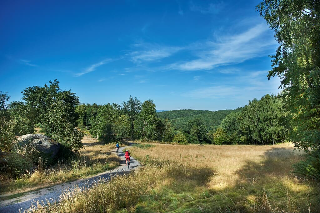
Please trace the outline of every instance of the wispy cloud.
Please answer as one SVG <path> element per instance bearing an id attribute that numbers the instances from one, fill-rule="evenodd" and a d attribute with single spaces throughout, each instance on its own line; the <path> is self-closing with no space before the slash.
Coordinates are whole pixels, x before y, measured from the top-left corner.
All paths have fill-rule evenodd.
<path id="1" fill-rule="evenodd" d="M 141 47 L 145 50 L 142 50 L 134 51 L 128 54 L 131 59 L 131 61 L 135 63 L 150 62 L 159 60 L 169 57 L 175 53 L 181 50 L 183 48 L 177 47 L 167 47 L 165 46 L 153 45 L 148 44 L 144 46 L 140 45 L 134 45 L 137 46 Z"/>
<path id="2" fill-rule="evenodd" d="M 112 61 L 112 59 L 106 59 L 102 61 L 101 61 L 98 63 L 93 64 L 85 69 L 83 70 L 85 71 L 76 74 L 77 77 L 81 76 L 88 73 L 95 71 L 95 69 L 103 65 Z"/>
<path id="3" fill-rule="evenodd" d="M 202 49 L 197 51 L 198 58 L 190 61 L 184 62 L 179 62 L 168 65 L 166 69 L 175 69 L 185 71 L 208 70 L 212 69 L 218 66 L 237 63 L 240 63 L 249 59 L 267 54 L 269 54 L 265 52 L 276 45 L 275 41 L 273 40 L 266 41 L 263 37 L 265 32 L 267 32 L 268 28 L 265 24 L 259 24 L 240 34 L 231 36 L 220 37 L 218 42 L 209 41 L 203 44 L 197 45 L 192 45 Z"/>
<path id="4" fill-rule="evenodd" d="M 229 79 L 225 82 L 215 83 L 218 84 L 214 86 L 204 87 L 187 92 L 182 95 L 186 97 L 205 99 L 216 99 L 220 98 L 233 99 L 242 99 L 246 102 L 254 98 L 259 98 L 266 94 L 278 94 L 281 90 L 277 88 L 280 84 L 280 79 L 275 78 L 269 81 L 266 80 L 266 76 L 269 71 L 254 71 L 256 72 L 251 72 L 236 79 Z"/>
<path id="5" fill-rule="evenodd" d="M 20 59 L 19 62 L 23 64 L 29 66 L 36 67 L 39 65 L 33 64 L 30 62 L 32 61 L 21 59 Z"/>
<path id="6" fill-rule="evenodd" d="M 193 77 L 194 81 L 199 81 L 201 78 L 201 76 L 195 76 Z"/>
<path id="7" fill-rule="evenodd" d="M 190 2 L 189 7 L 191 11 L 203 13 L 201 14 L 216 14 L 220 13 L 220 12 L 224 7 L 224 6 L 223 2 L 218 3 L 214 4 L 215 3 L 211 3 L 206 7 L 205 7 L 198 5 L 191 1 Z"/>

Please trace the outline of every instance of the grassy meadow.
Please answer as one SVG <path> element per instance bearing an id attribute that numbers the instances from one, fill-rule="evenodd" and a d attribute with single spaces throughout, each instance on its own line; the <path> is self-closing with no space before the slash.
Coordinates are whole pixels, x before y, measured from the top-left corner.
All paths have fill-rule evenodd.
<path id="1" fill-rule="evenodd" d="M 89 136 L 84 136 L 82 141 L 84 146 L 79 152 L 79 157 L 73 159 L 67 162 L 60 162 L 53 167 L 47 169 L 37 168 L 32 174 L 28 174 L 16 179 L 7 178 L 4 174 L 0 175 L 1 183 L 1 194 L 10 194 L 11 196 L 18 193 L 21 193 L 57 184 L 71 181 L 91 176 L 114 168 L 120 165 L 120 160 L 116 154 L 110 151 L 114 150 L 115 144 L 110 144 L 106 145 Z M 4 195 L 0 199 L 5 199 Z"/>
<path id="2" fill-rule="evenodd" d="M 36 212 L 317 212 L 320 208 L 320 189 L 319 184 L 296 177 L 293 173 L 292 165 L 303 158 L 303 154 L 294 149 L 293 145 L 288 143 L 271 146 L 260 146 L 248 145 L 244 146 L 184 145 L 152 144 L 138 144 L 129 149 L 133 156 L 139 160 L 144 166 L 138 171 L 126 176 L 113 178 L 109 183 L 98 183 L 96 187 L 80 192 L 76 191 L 65 194 L 65 200 L 58 204 L 43 207 L 43 204 L 38 204 Z"/>

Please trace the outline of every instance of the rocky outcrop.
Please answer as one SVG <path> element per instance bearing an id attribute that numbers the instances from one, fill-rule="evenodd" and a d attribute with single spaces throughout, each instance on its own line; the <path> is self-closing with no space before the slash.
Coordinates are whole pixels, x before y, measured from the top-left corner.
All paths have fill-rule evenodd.
<path id="1" fill-rule="evenodd" d="M 19 137 L 18 140 L 16 147 L 16 152 L 32 159 L 35 164 L 37 164 L 40 160 L 45 164 L 51 164 L 55 159 L 59 151 L 60 145 L 61 144 L 57 143 L 46 136 L 41 134 L 28 134 Z"/>

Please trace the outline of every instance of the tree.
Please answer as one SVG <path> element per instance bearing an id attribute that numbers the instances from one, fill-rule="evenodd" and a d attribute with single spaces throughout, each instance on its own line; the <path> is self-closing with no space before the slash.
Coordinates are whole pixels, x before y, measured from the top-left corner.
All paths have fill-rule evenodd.
<path id="1" fill-rule="evenodd" d="M 35 126 L 33 113 L 27 105 L 26 105 L 22 102 L 15 101 L 10 104 L 10 108 L 9 110 L 11 117 L 12 120 L 14 124 L 14 134 L 18 136 L 19 135 L 30 134 L 34 132 L 34 126 Z"/>
<path id="2" fill-rule="evenodd" d="M 14 124 L 10 117 L 10 112 L 9 114 L 7 102 L 9 100 L 9 96 L 8 95 L 3 93 L 0 90 L 0 150 L 5 151 L 10 151 L 12 148 L 15 137 L 13 129 L 14 128 Z"/>
<path id="3" fill-rule="evenodd" d="M 185 134 L 187 135 L 188 141 L 190 143 L 201 143 L 199 144 L 205 143 L 209 143 L 210 141 L 207 136 L 208 132 L 206 127 L 205 126 L 203 121 L 197 118 L 196 118 L 193 120 L 189 121 L 185 130 Z"/>
<path id="4" fill-rule="evenodd" d="M 59 81 L 55 80 L 53 82 L 49 80 L 50 86 L 46 85 L 46 83 L 44 87 L 35 86 L 26 88 L 23 92 L 23 98 L 29 111 L 35 113 L 33 118 L 36 123 L 40 123 L 42 128 L 46 135 L 69 148 L 76 150 L 82 147 L 81 140 L 83 136 L 82 132 L 78 131 L 76 128 L 77 114 L 75 110 L 75 106 L 79 104 L 79 100 L 77 96 L 69 90 L 70 91 L 62 91 L 59 86 Z"/>
<path id="5" fill-rule="evenodd" d="M 291 132 L 291 137 L 299 148 L 304 149 L 310 156 L 308 165 L 306 166 L 313 169 L 306 169 L 306 173 L 311 176 L 316 177 L 320 179 L 320 1 L 312 0 L 265 0 L 256 7 L 262 16 L 263 16 L 269 25 L 275 32 L 275 37 L 279 44 L 279 46 L 273 58 L 272 70 L 269 73 L 268 77 L 279 76 L 281 79 L 281 86 L 283 89 L 283 96 L 286 103 L 293 115 L 293 128 Z"/>
<path id="6" fill-rule="evenodd" d="M 175 143 L 182 144 L 187 144 L 188 142 L 187 138 L 186 137 L 182 132 L 178 131 L 175 135 L 173 139 L 174 144 Z"/>
<path id="7" fill-rule="evenodd" d="M 217 144 L 223 144 L 221 143 L 228 144 L 237 144 L 242 142 L 241 139 L 243 139 L 243 138 L 240 132 L 240 119 L 239 119 L 241 112 L 239 111 L 235 111 L 226 116 L 224 120 L 221 122 L 221 126 L 219 130 L 218 128 L 215 134 L 214 141 Z"/>
<path id="8" fill-rule="evenodd" d="M 276 96 L 267 94 L 259 100 L 255 99 L 249 102 L 249 104 L 239 110 L 227 115 L 220 125 L 221 130 L 219 130 L 219 137 L 223 139 L 219 139 L 219 143 L 221 142 L 225 144 L 236 144 L 240 143 L 249 144 L 272 144 L 282 142 L 286 139 L 287 135 L 288 116 L 288 111 L 284 108 L 284 104 L 280 98 Z"/>
<path id="9" fill-rule="evenodd" d="M 157 139 L 157 124 L 159 119 L 158 118 L 156 112 L 156 106 L 153 102 L 152 100 L 148 100 L 144 102 L 143 103 L 138 118 L 136 121 L 136 132 L 138 137 L 144 140 L 153 140 Z"/>
<path id="10" fill-rule="evenodd" d="M 116 139 L 116 135 L 115 126 L 118 121 L 119 123 L 120 111 L 120 106 L 116 104 L 111 104 L 109 103 L 107 104 L 99 107 L 97 115 L 94 121 L 94 124 L 90 131 L 93 135 L 97 135 L 97 137 L 107 143 L 109 143 L 115 140 Z"/>
<path id="11" fill-rule="evenodd" d="M 162 132 L 162 137 L 161 137 L 163 142 L 172 142 L 175 135 L 174 132 L 175 134 L 174 128 L 173 128 L 171 123 L 167 118 L 166 120 L 162 120 L 161 123 L 162 123 L 164 128 Z"/>
<path id="12" fill-rule="evenodd" d="M 130 136 L 130 126 L 129 117 L 126 115 L 121 115 L 117 117 L 114 124 L 114 131 L 116 139 L 116 140 L 120 140 L 131 137 Z"/>
<path id="13" fill-rule="evenodd" d="M 131 95 L 129 99 L 127 102 L 123 102 L 123 110 L 126 115 L 128 115 L 130 124 L 130 135 L 131 139 L 134 139 L 135 121 L 136 120 L 141 109 L 141 102 L 135 97 L 134 99 Z"/>

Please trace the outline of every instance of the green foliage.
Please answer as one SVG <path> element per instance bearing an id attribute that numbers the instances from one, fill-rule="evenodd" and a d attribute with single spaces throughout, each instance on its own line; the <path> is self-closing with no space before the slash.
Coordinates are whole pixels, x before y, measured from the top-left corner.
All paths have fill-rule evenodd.
<path id="1" fill-rule="evenodd" d="M 25 172 L 30 172 L 33 166 L 32 160 L 29 158 L 17 153 L 10 152 L 2 152 L 4 153 L 0 153 L 0 169 L 1 173 L 3 173 L 14 178 L 18 177 L 21 175 L 27 173 Z"/>
<path id="2" fill-rule="evenodd" d="M 230 113 L 235 110 L 221 110 L 217 111 L 199 110 L 183 109 L 185 110 L 176 110 L 159 112 L 157 113 L 159 117 L 163 119 L 167 119 L 171 122 L 173 127 L 178 130 L 182 130 L 187 126 L 189 122 L 194 120 L 197 119 L 201 120 L 207 129 L 214 129 L 218 127 L 223 119 Z"/>
<path id="3" fill-rule="evenodd" d="M 138 117 L 138 115 L 141 110 L 141 102 L 135 97 L 134 99 L 131 95 L 129 99 L 127 102 L 123 102 L 123 109 L 122 109 L 125 115 L 126 114 L 129 118 L 130 125 L 130 129 L 129 131 L 131 139 L 134 139 L 135 137 L 135 121 Z"/>
<path id="4" fill-rule="evenodd" d="M 307 154 L 306 160 L 300 162 L 295 165 L 294 164 L 295 169 L 295 173 L 302 176 L 306 176 L 311 179 L 315 179 L 319 180 L 320 178 L 320 172 L 319 174 L 320 168 L 320 152 L 311 152 L 308 156 Z"/>
<path id="5" fill-rule="evenodd" d="M 213 135 L 213 143 L 217 145 L 219 145 L 229 143 L 230 140 L 228 136 L 220 126 L 219 129 L 218 127 Z"/>
<path id="6" fill-rule="evenodd" d="M 208 132 L 206 127 L 203 121 L 197 118 L 196 119 L 189 121 L 184 131 L 187 136 L 188 140 L 189 143 L 193 143 L 196 144 L 201 143 L 199 144 L 205 143 L 209 143 L 210 141 L 207 136 Z"/>
<path id="7" fill-rule="evenodd" d="M 164 120 L 160 120 L 156 112 L 156 106 L 152 100 L 147 100 L 141 105 L 139 100 L 136 98 L 134 99 L 130 96 L 129 102 L 124 102 L 122 107 L 116 104 L 96 105 L 97 104 L 89 105 L 80 105 L 76 108 L 79 115 L 78 123 L 79 127 L 90 129 L 90 133 L 106 143 L 117 141 L 130 138 L 145 140 L 156 140 L 160 141 L 166 139 L 170 142 L 174 135 L 171 124 Z M 87 125 L 89 126 L 82 126 Z"/>
<path id="8" fill-rule="evenodd" d="M 33 117 L 34 117 L 33 113 L 27 105 L 26 105 L 22 102 L 12 102 L 10 105 L 10 109 L 9 109 L 11 117 L 14 123 L 14 134 L 18 136 L 24 135 L 26 134 L 30 134 L 34 133 L 34 126 L 35 126 Z"/>
<path id="9" fill-rule="evenodd" d="M 187 144 L 188 142 L 188 141 L 185 135 L 181 132 L 177 132 L 174 137 L 172 142 L 180 144 Z"/>
<path id="10" fill-rule="evenodd" d="M 116 140 L 121 140 L 125 138 L 129 138 L 130 136 L 130 124 L 128 115 L 119 115 L 121 116 L 117 117 L 114 123 L 114 132 Z"/>
<path id="11" fill-rule="evenodd" d="M 98 109 L 97 114 L 93 120 L 92 118 L 92 127 L 89 132 L 93 135 L 95 135 L 100 139 L 107 143 L 109 143 L 116 140 L 117 138 L 116 132 L 117 134 L 118 132 L 118 138 L 122 135 L 126 135 L 127 129 L 126 129 L 128 125 L 126 127 L 127 121 L 127 117 L 125 116 L 121 116 L 120 106 L 116 104 L 108 104 L 106 105 L 98 106 Z M 116 127 L 115 129 L 116 125 L 118 125 L 117 128 Z"/>
<path id="12" fill-rule="evenodd" d="M 6 151 L 10 151 L 12 148 L 13 141 L 15 140 L 14 129 L 14 122 L 11 120 L 9 111 L 8 110 L 7 101 L 9 100 L 9 96 L 8 95 L 3 93 L 0 90 L 0 150 Z"/>
<path id="13" fill-rule="evenodd" d="M 291 136 L 292 140 L 295 141 L 297 147 L 303 149 L 312 156 L 320 156 L 319 154 L 312 154 L 320 152 L 320 60 L 320 1 L 304 0 L 265 0 L 256 7 L 260 13 L 275 32 L 275 37 L 280 44 L 273 58 L 272 70 L 269 73 L 269 77 L 278 76 L 281 78 L 281 86 L 283 89 L 283 97 L 287 106 L 293 114 L 293 121 L 292 119 L 293 130 Z M 317 157 L 310 157 L 308 161 L 317 160 Z M 320 170 L 314 167 L 319 175 Z"/>
<path id="14" fill-rule="evenodd" d="M 235 110 L 220 110 L 215 112 L 202 110 L 193 110 L 187 109 L 189 110 L 178 110 L 159 112 L 157 113 L 160 118 L 165 119 L 167 123 L 165 129 L 166 137 L 170 140 L 163 140 L 169 142 L 174 140 L 175 136 L 173 131 L 183 132 L 184 136 L 187 139 L 188 143 L 212 143 L 213 138 L 212 137 L 213 133 L 220 124 L 223 119 L 229 114 Z M 176 139 L 180 137 L 179 134 Z M 167 124 L 170 123 L 170 125 Z"/>
<path id="15" fill-rule="evenodd" d="M 153 102 L 152 100 L 148 100 L 142 103 L 141 110 L 136 121 L 135 122 L 135 129 L 136 135 L 137 137 L 142 139 L 143 140 L 155 140 L 159 138 L 158 135 L 157 129 L 158 119 L 156 112 L 156 106 Z"/>
<path id="16" fill-rule="evenodd" d="M 162 141 L 165 142 L 172 142 L 175 135 L 175 131 L 170 121 L 166 119 L 167 120 L 162 120 L 162 122 L 164 126 L 164 128 L 162 134 Z"/>
<path id="17" fill-rule="evenodd" d="M 260 99 L 262 100 L 255 100 L 249 101 L 249 104 L 242 108 L 241 111 L 234 112 L 228 115 L 221 123 L 221 130 L 214 136 L 219 138 L 213 140 L 219 140 L 214 143 L 233 144 L 271 144 L 283 142 L 286 139 L 288 131 L 288 113 L 284 107 L 282 100 L 278 97 L 271 95 L 266 95 Z"/>
<path id="18" fill-rule="evenodd" d="M 29 111 L 32 112 L 33 116 L 32 118 L 34 123 L 40 123 L 42 127 L 45 134 L 53 139 L 58 142 L 75 150 L 79 150 L 82 146 L 81 140 L 83 136 L 83 133 L 76 129 L 77 114 L 75 110 L 75 105 L 79 104 L 79 100 L 77 96 L 70 91 L 62 91 L 59 86 L 59 82 L 55 79 L 53 82 L 49 81 L 50 85 L 49 86 L 45 85 L 44 87 L 35 86 L 26 88 L 23 92 L 23 98 L 25 101 Z"/>

